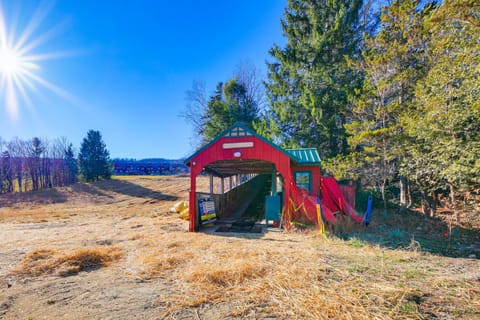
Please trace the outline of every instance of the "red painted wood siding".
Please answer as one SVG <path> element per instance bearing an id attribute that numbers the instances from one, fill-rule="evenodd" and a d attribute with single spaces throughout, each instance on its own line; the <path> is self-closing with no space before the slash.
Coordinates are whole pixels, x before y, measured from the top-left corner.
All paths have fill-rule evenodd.
<path id="1" fill-rule="evenodd" d="M 321 185 L 320 177 L 321 179 L 320 166 L 316 165 L 318 166 L 292 166 L 292 175 L 293 175 L 295 171 L 309 171 L 311 172 L 312 184 L 312 189 L 311 194 L 317 197 L 321 196 L 320 195 Z"/>
<path id="2" fill-rule="evenodd" d="M 249 136 L 245 137 L 222 137 L 214 143 L 190 160 L 191 176 L 190 213 L 190 225 L 189 230 L 194 231 L 197 223 L 195 215 L 195 207 L 196 203 L 195 194 L 195 179 L 208 164 L 218 161 L 226 160 L 241 161 L 241 159 L 251 159 L 267 161 L 273 163 L 277 171 L 283 176 L 285 192 L 284 197 L 284 203 L 288 203 L 288 199 L 290 194 L 290 181 L 292 174 L 290 165 L 291 161 L 290 157 L 286 154 L 254 136 Z M 243 148 L 223 149 L 223 143 L 240 143 L 243 142 L 253 142 L 255 146 L 247 148 Z M 241 157 L 234 157 L 235 152 L 241 152 Z M 289 224 L 289 212 L 286 212 L 286 220 Z"/>

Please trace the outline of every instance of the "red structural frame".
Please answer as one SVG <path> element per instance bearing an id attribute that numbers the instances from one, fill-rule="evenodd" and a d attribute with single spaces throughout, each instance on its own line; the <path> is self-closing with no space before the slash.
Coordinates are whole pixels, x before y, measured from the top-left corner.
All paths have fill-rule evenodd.
<path id="1" fill-rule="evenodd" d="M 283 177 L 284 181 L 284 203 L 288 203 L 288 199 L 290 194 L 290 187 L 292 175 L 291 166 L 291 159 L 287 154 L 282 152 L 276 148 L 255 136 L 245 136 L 243 137 L 222 137 L 189 159 L 191 182 L 189 202 L 190 203 L 189 212 L 190 216 L 189 231 L 195 231 L 196 220 L 196 214 L 195 209 L 196 205 L 196 178 L 203 170 L 206 166 L 217 161 L 227 160 L 236 161 L 241 161 L 245 159 L 263 160 L 271 163 L 275 166 L 275 170 L 279 172 Z M 223 143 L 240 143 L 242 142 L 254 142 L 254 147 L 243 148 L 223 149 Z M 285 220 L 289 222 L 289 213 L 286 212 Z M 233 155 L 238 152 L 241 154 L 238 158 Z"/>
<path id="2" fill-rule="evenodd" d="M 298 159 L 279 147 L 245 127 L 242 124 L 238 123 L 231 128 L 227 130 L 203 148 L 186 160 L 186 164 L 190 167 L 190 172 L 191 182 L 189 200 L 189 232 L 195 231 L 197 223 L 196 210 L 196 178 L 207 166 L 218 161 L 229 161 L 241 163 L 244 160 L 256 160 L 269 162 L 274 165 L 275 171 L 280 173 L 283 177 L 284 217 L 283 221 L 284 227 L 288 229 L 290 225 L 290 219 L 289 204 L 291 193 L 291 188 L 295 182 L 293 176 L 294 171 L 311 171 L 312 190 L 309 194 L 319 197 L 321 192 L 321 175 L 319 163 L 298 163 Z M 232 128 L 241 128 L 244 135 L 240 135 L 238 130 L 236 136 L 230 135 Z M 224 148 L 224 144 L 235 144 L 239 147 L 233 147 Z"/>

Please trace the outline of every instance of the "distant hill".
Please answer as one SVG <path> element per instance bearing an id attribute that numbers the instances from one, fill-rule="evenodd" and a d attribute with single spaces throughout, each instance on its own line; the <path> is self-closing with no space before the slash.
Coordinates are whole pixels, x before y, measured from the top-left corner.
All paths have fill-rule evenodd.
<path id="1" fill-rule="evenodd" d="M 183 159 L 174 159 L 152 158 L 138 160 L 136 159 L 122 159 L 118 158 L 113 160 L 114 166 L 114 175 L 171 175 L 189 173 L 189 168 L 183 164 L 185 163 Z"/>

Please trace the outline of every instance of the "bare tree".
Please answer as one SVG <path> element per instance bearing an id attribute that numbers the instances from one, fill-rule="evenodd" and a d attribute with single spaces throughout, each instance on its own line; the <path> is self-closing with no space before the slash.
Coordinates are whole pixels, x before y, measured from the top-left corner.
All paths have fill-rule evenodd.
<path id="1" fill-rule="evenodd" d="M 9 157 L 10 163 L 9 169 L 11 170 L 11 175 L 10 177 L 16 180 L 17 184 L 16 188 L 19 192 L 23 192 L 24 188 L 23 184 L 24 180 L 25 172 L 24 172 L 26 156 L 25 153 L 25 146 L 24 142 L 18 138 L 15 138 L 7 144 L 7 149 Z M 11 187 L 15 189 L 15 185 Z"/>
<path id="2" fill-rule="evenodd" d="M 186 92 L 186 105 L 180 116 L 186 120 L 193 127 L 194 139 L 191 146 L 196 147 L 206 143 L 211 138 L 212 132 L 208 128 L 213 122 L 215 130 L 223 127 L 223 122 L 218 119 L 211 120 L 228 108 L 223 109 L 218 107 L 217 103 L 223 103 L 228 100 L 227 96 L 232 97 L 239 97 L 237 92 L 241 92 L 241 108 L 245 109 L 238 114 L 248 114 L 252 109 L 256 119 L 260 118 L 261 113 L 265 112 L 268 104 L 264 89 L 263 78 L 260 73 L 252 63 L 248 62 L 240 62 L 237 66 L 231 79 L 225 83 L 219 82 L 216 87 L 216 91 L 210 96 L 207 96 L 204 82 L 200 81 L 194 81 L 191 89 Z M 223 120 L 232 118 L 232 115 L 228 115 L 228 110 L 227 114 L 220 116 Z M 248 120 L 238 119 L 242 122 Z M 234 93 L 237 88 L 236 96 Z"/>
<path id="3" fill-rule="evenodd" d="M 193 125 L 193 130 L 196 136 L 203 136 L 205 128 L 205 123 L 207 118 L 206 115 L 208 108 L 208 100 L 206 94 L 205 83 L 201 81 L 193 81 L 191 89 L 186 92 L 186 106 L 184 110 L 180 113 L 180 117 L 184 118 L 187 123 Z"/>
<path id="4" fill-rule="evenodd" d="M 41 188 L 49 188 L 53 187 L 51 174 L 53 162 L 53 158 L 51 156 L 51 149 L 49 140 L 43 139 L 41 142 L 41 166 L 40 170 L 41 184 Z"/>
<path id="5" fill-rule="evenodd" d="M 234 77 L 236 77 L 241 84 L 245 87 L 247 96 L 251 101 L 255 103 L 257 107 L 261 112 L 265 111 L 268 104 L 268 100 L 265 93 L 264 86 L 263 82 L 265 77 L 260 73 L 253 63 L 249 61 L 243 61 L 238 64 L 234 73 Z"/>
<path id="6" fill-rule="evenodd" d="M 66 176 L 64 168 L 64 160 L 63 162 L 64 154 L 64 144 L 62 139 L 55 139 L 51 145 L 50 151 L 50 155 L 52 159 L 51 164 L 51 173 L 52 185 L 58 186 L 62 186 L 66 184 Z M 59 161 L 60 158 L 63 161 Z"/>
<path id="7" fill-rule="evenodd" d="M 30 140 L 23 140 L 15 138 L 8 142 L 6 142 L 0 138 L 0 193 L 19 192 L 62 186 L 77 182 L 76 177 L 78 170 L 72 144 L 68 142 L 66 138 L 57 139 L 52 142 L 46 139 L 34 138 Z"/>
<path id="8" fill-rule="evenodd" d="M 12 159 L 9 152 L 7 148 L 2 152 L 1 157 L 2 161 L 2 165 L 1 169 L 3 178 L 5 182 L 5 184 L 3 187 L 2 191 L 6 193 L 12 192 L 14 191 L 13 182 L 13 181 Z"/>
<path id="9" fill-rule="evenodd" d="M 2 156 L 4 151 L 5 145 L 5 144 L 4 140 L 0 137 L 0 193 L 1 195 L 4 191 L 4 181 L 5 177 L 4 176 L 3 163 L 3 158 Z"/>
<path id="10" fill-rule="evenodd" d="M 70 184 L 76 182 L 76 163 L 74 158 L 73 147 L 64 136 L 53 141 L 50 146 L 49 150 L 50 154 L 49 158 L 50 162 L 51 177 L 51 181 L 52 185 L 57 186 L 62 186 Z"/>

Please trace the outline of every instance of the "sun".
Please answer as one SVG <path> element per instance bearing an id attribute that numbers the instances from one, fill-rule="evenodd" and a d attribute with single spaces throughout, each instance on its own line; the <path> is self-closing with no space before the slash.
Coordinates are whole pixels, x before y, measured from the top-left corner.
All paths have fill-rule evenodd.
<path id="1" fill-rule="evenodd" d="M 0 47 L 0 75 L 10 77 L 17 75 L 21 73 L 22 65 L 22 58 L 20 54 L 14 50 L 10 48 L 6 47 Z"/>
<path id="2" fill-rule="evenodd" d="M 44 50 L 45 44 L 52 36 L 59 34 L 62 24 L 55 25 L 50 29 L 43 33 L 38 34 L 37 30 L 44 20 L 53 6 L 53 2 L 49 2 L 41 1 L 36 9 L 25 24 L 24 28 L 18 29 L 19 25 L 16 20 L 9 26 L 5 17 L 12 15 L 3 15 L 6 11 L 2 4 L 2 0 L 0 0 L 0 108 L 3 106 L 12 120 L 15 120 L 18 116 L 22 107 L 25 105 L 31 110 L 35 107 L 30 98 L 32 94 L 41 94 L 40 87 L 52 92 L 65 99 L 70 99 L 70 95 L 62 89 L 47 80 L 39 74 L 41 67 L 40 65 L 42 61 L 68 56 L 63 52 L 50 52 L 36 53 L 37 50 Z"/>

